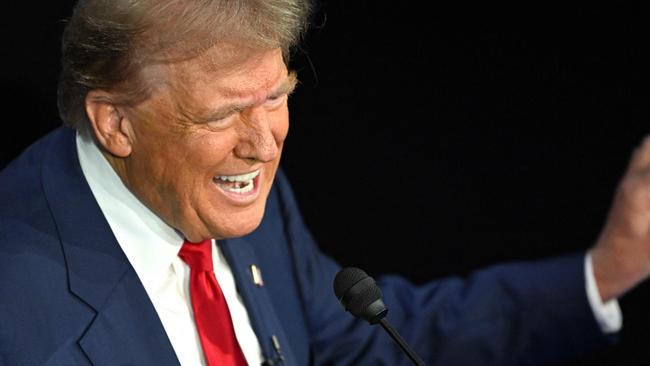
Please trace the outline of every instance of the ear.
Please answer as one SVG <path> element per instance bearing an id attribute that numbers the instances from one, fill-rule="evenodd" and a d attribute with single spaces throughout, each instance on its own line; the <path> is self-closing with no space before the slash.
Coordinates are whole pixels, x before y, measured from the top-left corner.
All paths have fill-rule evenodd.
<path id="1" fill-rule="evenodd" d="M 93 131 L 96 139 L 102 147 L 115 156 L 123 158 L 128 157 L 131 153 L 132 149 L 133 135 L 130 122 L 118 106 L 111 102 L 111 94 L 107 92 L 99 90 L 92 90 L 86 95 L 85 102 L 85 107 Z"/>

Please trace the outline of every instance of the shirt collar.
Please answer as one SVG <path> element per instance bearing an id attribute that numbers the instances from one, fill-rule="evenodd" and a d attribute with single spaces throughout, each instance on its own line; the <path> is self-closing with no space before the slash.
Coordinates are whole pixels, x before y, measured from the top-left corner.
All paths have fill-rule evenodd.
<path id="1" fill-rule="evenodd" d="M 153 284 L 163 276 L 170 268 L 172 261 L 176 258 L 184 240 L 182 235 L 167 224 L 144 204 L 128 189 L 100 151 L 93 139 L 85 134 L 78 133 L 76 137 L 77 150 L 82 171 L 98 204 L 121 247 L 143 283 Z"/>

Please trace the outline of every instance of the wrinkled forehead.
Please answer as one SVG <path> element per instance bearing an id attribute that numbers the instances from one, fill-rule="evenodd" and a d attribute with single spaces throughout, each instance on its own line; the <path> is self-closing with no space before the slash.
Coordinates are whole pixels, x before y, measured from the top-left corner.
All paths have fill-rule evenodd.
<path id="1" fill-rule="evenodd" d="M 281 49 L 254 49 L 220 45 L 212 48 L 199 56 L 191 59 L 153 66 L 145 77 L 156 85 L 149 104 L 156 107 L 156 113 L 171 113 L 177 119 L 191 122 L 193 117 L 204 115 L 230 104 L 245 105 L 255 105 L 279 92 L 290 92 L 295 84 L 295 75 L 290 75 L 284 62 Z"/>
<path id="2" fill-rule="evenodd" d="M 278 84 L 281 78 L 286 77 L 287 70 L 282 57 L 282 52 L 280 48 L 272 49 L 257 49 L 242 47 L 230 44 L 220 44 L 211 48 L 197 57 L 172 64 L 166 65 L 168 81 L 174 89 L 200 88 L 202 87 L 213 88 L 221 94 L 234 97 L 255 92 L 261 90 L 272 88 Z"/>

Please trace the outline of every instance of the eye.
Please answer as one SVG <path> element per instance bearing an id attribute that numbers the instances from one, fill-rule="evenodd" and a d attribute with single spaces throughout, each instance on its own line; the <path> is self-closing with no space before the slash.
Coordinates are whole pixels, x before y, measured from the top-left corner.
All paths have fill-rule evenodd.
<path id="1" fill-rule="evenodd" d="M 214 117 L 207 121 L 206 124 L 211 128 L 222 129 L 226 128 L 232 124 L 233 118 L 236 114 L 236 112 L 232 112 L 228 114 L 223 116 Z"/>
<path id="2" fill-rule="evenodd" d="M 272 95 L 268 97 L 265 103 L 269 108 L 276 108 L 281 106 L 284 102 L 286 99 L 287 95 L 286 93 L 284 94 L 276 95 Z"/>

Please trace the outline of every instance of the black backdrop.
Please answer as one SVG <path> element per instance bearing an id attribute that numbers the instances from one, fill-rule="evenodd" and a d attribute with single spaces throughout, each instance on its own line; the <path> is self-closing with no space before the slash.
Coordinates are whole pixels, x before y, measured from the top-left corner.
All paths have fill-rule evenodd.
<path id="1" fill-rule="evenodd" d="M 291 100 L 292 126 L 282 165 L 292 181 L 306 221 L 325 252 L 347 265 L 361 266 L 374 276 L 394 271 L 419 283 L 446 275 L 464 275 L 483 266 L 514 260 L 531 260 L 587 249 L 594 241 L 605 218 L 611 198 L 633 148 L 649 130 L 647 67 L 650 56 L 648 41 L 648 9 L 636 3 L 593 5 L 543 3 L 523 6 L 461 4 L 453 7 L 411 2 L 329 1 L 320 3 L 310 32 L 291 64 L 299 73 L 301 85 Z M 4 126 L 0 166 L 6 164 L 33 140 L 59 125 L 55 103 L 59 36 L 73 1 L 23 2 L 12 0 L 0 28 L 5 41 L 1 73 Z M 648 365 L 643 339 L 649 338 L 647 309 L 650 304 L 650 286 L 646 284 L 621 300 L 626 321 L 619 345 L 569 365 Z"/>

